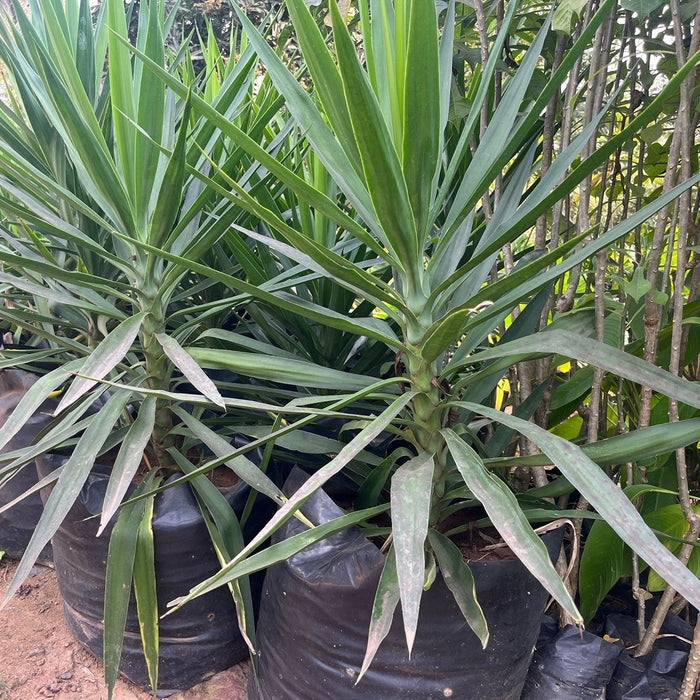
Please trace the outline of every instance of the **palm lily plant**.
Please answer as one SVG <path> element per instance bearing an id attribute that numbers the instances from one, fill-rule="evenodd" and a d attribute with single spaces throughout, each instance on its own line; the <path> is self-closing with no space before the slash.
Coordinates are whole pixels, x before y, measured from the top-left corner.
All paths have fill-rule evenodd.
<path id="1" fill-rule="evenodd" d="M 536 170 L 542 111 L 613 6 L 605 1 L 542 89 L 530 90 L 550 22 L 544 24 L 517 68 L 506 79 L 502 101 L 495 103 L 489 87 L 518 4 L 510 3 L 484 71 L 469 88 L 470 110 L 462 122 L 449 124 L 452 82 L 454 3 L 448 5 L 442 25 L 434 0 L 360 0 L 359 25 L 350 28 L 334 0 L 328 2 L 332 36 L 327 40 L 303 0 L 288 0 L 287 5 L 313 89 L 301 83 L 239 12 L 255 50 L 333 186 L 317 187 L 287 163 L 273 158 L 204 101 L 192 98 L 192 108 L 254 158 L 293 194 L 297 210 L 285 211 L 270 205 L 270 199 L 228 178 L 229 198 L 267 225 L 245 233 L 260 255 L 292 261 L 316 278 L 350 292 L 352 303 L 344 310 L 289 292 L 247 289 L 261 304 L 385 345 L 395 358 L 396 373 L 355 396 L 374 404 L 358 435 L 310 477 L 241 553 L 179 603 L 285 558 L 334 531 L 389 507 L 391 516 L 391 545 L 376 597 L 363 673 L 387 632 L 400 601 L 409 652 L 415 636 L 422 592 L 438 568 L 472 628 L 486 646 L 489 632 L 473 590 L 472 576 L 456 545 L 445 534 L 445 520 L 477 501 L 509 547 L 576 621 L 582 618 L 509 486 L 489 465 L 518 464 L 499 461 L 496 445 L 482 445 L 468 426 L 475 415 L 529 438 L 632 548 L 696 606 L 700 601 L 698 580 L 663 546 L 599 465 L 640 455 L 651 446 L 665 451 L 698 439 L 696 423 L 678 423 L 663 435 L 639 431 L 583 449 L 529 422 L 532 408 L 516 416 L 494 409 L 488 399 L 510 364 L 541 356 L 573 358 L 656 388 L 693 406 L 700 406 L 699 388 L 565 327 L 534 332 L 551 284 L 576 265 L 632 230 L 680 192 L 675 190 L 583 246 L 581 237 L 551 251 L 529 251 L 526 238 L 535 221 L 603 162 L 607 155 L 660 113 L 666 95 L 674 91 L 691 62 L 635 120 L 586 159 L 579 156 L 611 103 L 566 147 L 544 175 Z M 389 471 L 389 505 L 355 512 L 255 554 L 255 549 L 319 488 L 342 469 L 384 429 L 399 435 L 405 447 Z M 333 223 L 331 240 L 309 236 L 299 224 L 304 210 Z M 499 253 L 507 243 L 525 247 L 518 264 L 506 274 Z M 145 66 L 183 96 L 185 88 L 137 51 Z M 521 313 L 498 343 L 493 334 L 515 309 Z M 370 304 L 373 313 L 356 316 L 357 304 Z M 346 250 L 364 249 L 359 259 L 342 253 Z M 317 376 L 325 376 L 329 368 L 318 364 Z M 479 130 L 482 111 L 489 117 Z"/>
<path id="2" fill-rule="evenodd" d="M 157 688 L 158 642 L 151 520 L 155 495 L 168 475 L 193 471 L 192 452 L 203 454 L 196 430 L 209 431 L 202 416 L 227 412 L 235 424 L 239 400 L 226 397 L 183 347 L 207 344 L 200 337 L 246 297 L 181 263 L 186 258 L 220 267 L 220 241 L 241 210 L 198 174 L 212 170 L 243 180 L 252 163 L 241 149 L 227 148 L 212 125 L 191 113 L 186 96 L 179 96 L 131 55 L 128 42 L 130 19 L 121 0 L 103 3 L 93 23 L 90 2 L 31 2 L 31 17 L 18 5 L 0 29 L 0 53 L 12 86 L 6 102 L 0 103 L 0 284 L 4 302 L 0 312 L 3 329 L 31 347 L 2 353 L 2 367 L 23 366 L 42 374 L 3 427 L 2 449 L 51 395 L 61 397 L 50 427 L 28 448 L 2 454 L 0 485 L 39 455 L 59 450 L 69 458 L 63 467 L 35 487 L 53 484 L 45 508 L 6 597 L 14 593 L 79 496 L 95 462 L 111 460 L 110 478 L 100 518 L 99 533 L 112 529 L 105 606 L 105 663 L 110 687 L 116 680 L 133 573 L 144 645 L 152 686 Z M 226 69 L 202 78 L 193 68 L 186 46 L 174 56 L 163 47 L 174 18 L 157 1 L 141 5 L 135 44 L 156 66 L 189 79 L 189 86 L 230 122 L 243 124 L 252 139 L 275 141 L 269 118 L 280 108 L 272 91 L 258 91 L 259 102 L 250 107 L 258 62 L 250 48 Z M 211 461 L 191 479 L 218 551 L 231 555 L 243 546 L 240 524 L 228 503 L 203 475 L 218 464 Z M 243 454 L 234 459 L 235 469 L 273 498 L 282 499 L 281 491 Z M 250 593 L 246 583 L 233 588 L 245 632 L 252 638 Z M 257 401 L 243 401 L 246 412 L 270 409 L 256 388 Z M 121 508 L 139 471 L 142 477 L 136 500 Z M 232 255 L 225 271 L 234 276 L 241 271 Z M 228 381 L 229 396 L 247 390 Z M 165 254 L 181 256 L 174 263 Z"/>

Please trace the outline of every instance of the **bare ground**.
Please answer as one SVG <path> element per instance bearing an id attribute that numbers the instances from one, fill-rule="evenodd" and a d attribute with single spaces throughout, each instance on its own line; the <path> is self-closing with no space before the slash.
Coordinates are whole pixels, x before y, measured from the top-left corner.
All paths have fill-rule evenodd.
<path id="1" fill-rule="evenodd" d="M 0 613 L 0 700 L 40 700 L 45 697 L 60 700 L 107 700 L 107 693 L 103 678 L 103 663 L 78 644 L 72 637 L 64 621 L 61 602 L 54 571 L 46 567 L 36 567 L 33 573 L 7 605 Z M 191 689 L 170 696 L 171 700 L 247 700 L 246 687 L 249 663 L 245 662 L 216 675 Z M 113 696 L 114 700 L 152 700 L 154 695 L 124 679 L 119 679 Z M 5 594 L 17 563 L 3 559 L 0 563 L 0 599 Z"/>

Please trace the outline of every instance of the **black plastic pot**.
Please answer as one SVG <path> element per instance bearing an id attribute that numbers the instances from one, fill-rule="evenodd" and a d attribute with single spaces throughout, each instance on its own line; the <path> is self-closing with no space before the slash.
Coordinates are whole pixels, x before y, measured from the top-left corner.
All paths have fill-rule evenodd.
<path id="1" fill-rule="evenodd" d="M 440 576 L 423 596 L 415 646 L 409 660 L 399 612 L 365 677 L 355 685 L 364 654 L 373 600 L 384 560 L 382 553 L 355 528 L 335 535 L 269 570 L 265 580 L 258 627 L 259 663 L 258 675 L 249 682 L 249 697 L 264 700 L 341 700 L 358 698 L 430 700 L 448 698 L 483 700 L 516 700 L 521 694 L 548 594 L 517 560 L 470 564 L 476 580 L 477 595 L 487 618 L 491 635 L 487 649 L 483 651 L 475 634 L 471 631 Z M 320 524 L 343 513 L 324 492 L 316 493 L 303 509 L 309 519 Z M 291 536 L 304 528 L 297 520 L 290 520 L 277 539 Z M 306 477 L 297 469 L 284 487 L 291 494 Z M 547 537 L 552 556 L 557 552 L 562 538 L 556 532 Z"/>
<path id="2" fill-rule="evenodd" d="M 18 502 L 8 510 L 0 514 L 0 551 L 4 551 L 9 558 L 21 558 L 43 510 L 43 505 L 39 494 L 35 493 Z M 37 375 L 22 370 L 9 369 L 0 371 L 0 429 L 26 393 L 37 380 Z M 29 419 L 22 429 L 2 450 L 3 454 L 28 446 L 44 428 L 48 426 L 52 419 L 51 414 L 57 405 L 57 400 L 49 400 Z M 37 483 L 35 464 L 31 463 L 24 467 L 0 488 L 0 507 L 7 505 L 23 494 Z M 39 563 L 49 563 L 52 559 L 51 546 L 47 545 L 38 558 Z"/>
<path id="3" fill-rule="evenodd" d="M 109 527 L 100 537 L 96 537 L 99 519 L 90 517 L 101 512 L 109 471 L 96 465 L 76 502 L 53 538 L 54 561 L 67 624 L 76 639 L 98 657 L 103 655 L 103 601 L 109 534 Z M 239 631 L 235 607 L 230 592 L 224 587 L 197 599 L 160 621 L 159 695 L 164 696 L 193 686 L 212 674 L 225 669 L 247 657 L 248 650 Z M 194 496 L 187 485 L 180 485 L 164 491 L 156 497 L 153 520 L 157 595 L 161 615 L 167 611 L 167 603 L 189 591 L 192 587 L 220 569 L 219 564 Z M 126 626 L 120 672 L 138 685 L 148 685 L 149 681 L 143 654 L 135 605 L 133 599 Z M 248 486 L 242 483 L 222 491 L 236 512 L 241 514 L 249 492 Z M 37 460 L 39 475 L 48 474 L 66 458 L 48 455 Z M 252 531 L 257 527 L 249 521 Z"/>
<path id="4" fill-rule="evenodd" d="M 548 640 L 540 635 L 522 694 L 521 700 L 541 700 L 545 698 L 555 698 L 563 700 L 597 700 L 605 696 L 606 689 L 611 680 L 623 647 L 622 642 L 613 643 L 588 631 L 569 626 L 558 632 L 554 623 L 555 632 Z"/>
<path id="5" fill-rule="evenodd" d="M 669 613 L 662 626 L 661 634 L 650 653 L 643 657 L 632 657 L 624 650 L 607 689 L 606 698 L 613 700 L 654 700 L 679 697 L 689 656 L 688 650 L 694 633 L 693 626 L 676 616 Z M 636 619 L 629 615 L 611 614 L 606 619 L 605 632 L 608 637 L 620 638 L 626 647 L 636 646 L 638 639 Z M 655 601 L 651 601 L 648 610 L 654 607 Z"/>

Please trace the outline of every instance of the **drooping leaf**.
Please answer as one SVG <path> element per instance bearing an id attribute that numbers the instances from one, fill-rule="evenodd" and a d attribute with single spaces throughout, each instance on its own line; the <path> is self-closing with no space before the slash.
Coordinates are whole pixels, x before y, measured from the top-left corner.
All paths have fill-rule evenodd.
<path id="1" fill-rule="evenodd" d="M 80 368 L 80 376 L 75 379 L 62 398 L 55 412 L 58 414 L 77 400 L 101 379 L 117 366 L 131 349 L 141 327 L 145 314 L 139 313 L 125 320 L 105 337 L 99 345 L 88 357 Z"/>
<path id="2" fill-rule="evenodd" d="M 144 513 L 139 524 L 135 553 L 133 572 L 134 591 L 136 600 L 141 639 L 149 677 L 152 689 L 156 692 L 158 687 L 159 648 L 159 614 L 156 585 L 156 576 L 153 525 L 154 495 L 149 495 L 144 500 Z"/>
<path id="3" fill-rule="evenodd" d="M 47 500 L 40 518 L 3 600 L 3 605 L 11 598 L 28 575 L 37 558 L 50 539 L 55 533 L 78 497 L 82 488 L 94 465 L 96 457 L 117 423 L 119 417 L 131 398 L 131 393 L 127 391 L 115 391 L 96 415 L 92 417 L 87 428 L 74 448 Z"/>
<path id="4" fill-rule="evenodd" d="M 239 575 L 251 572 L 244 560 L 274 532 L 298 511 L 316 490 L 320 488 L 371 443 L 396 417 L 405 407 L 414 396 L 410 391 L 396 399 L 379 415 L 341 450 L 339 454 L 318 470 L 281 506 L 275 515 L 251 540 L 242 551 L 226 567 L 206 581 L 192 589 L 188 595 L 177 601 L 178 606 L 210 590 L 226 583 Z M 311 535 L 307 545 L 319 541 L 326 525 L 320 525 L 307 533 L 303 533 L 270 548 L 265 552 L 250 557 L 251 562 L 254 558 L 265 562 L 264 566 L 275 563 L 269 555 L 270 551 L 283 545 L 288 547 L 290 542 L 297 537 Z M 381 512 L 385 507 L 379 506 L 366 512 Z"/>
<path id="5" fill-rule="evenodd" d="M 73 373 L 82 365 L 83 360 L 75 360 L 39 378 L 22 397 L 18 405 L 3 425 L 2 431 L 0 431 L 0 449 L 6 446 L 11 439 L 19 432 L 26 423 L 39 409 L 52 393 L 71 377 Z"/>
<path id="6" fill-rule="evenodd" d="M 569 592 L 553 566 L 547 548 L 533 530 L 524 515 L 514 495 L 505 483 L 487 470 L 478 454 L 451 429 L 444 429 L 442 433 L 457 467 L 468 488 L 484 507 L 491 521 L 507 545 L 544 587 L 565 609 L 576 620 L 582 620 L 581 616 Z M 464 408 L 478 405 L 462 402 Z M 518 418 L 519 423 L 531 424 Z"/>
<path id="7" fill-rule="evenodd" d="M 435 553 L 444 581 L 454 596 L 456 602 L 472 630 L 478 637 L 484 649 L 488 646 L 489 635 L 488 625 L 482 609 L 477 599 L 474 578 L 468 565 L 464 560 L 461 550 L 448 538 L 438 531 L 431 528 L 429 532 L 430 545 Z"/>
<path id="8" fill-rule="evenodd" d="M 268 568 L 277 563 L 288 560 L 296 554 L 332 535 L 387 511 L 387 505 L 351 513 L 304 531 L 270 546 L 257 553 L 228 564 L 210 578 L 193 588 L 188 594 L 168 603 L 169 608 L 179 607 L 196 598 L 240 578 Z"/>
<path id="9" fill-rule="evenodd" d="M 700 607 L 700 586 L 697 578 L 668 551 L 646 524 L 632 503 L 595 463 L 591 461 L 579 447 L 550 433 L 534 424 L 478 404 L 463 404 L 466 409 L 479 411 L 484 415 L 494 420 L 511 426 L 539 446 L 577 490 L 581 493 L 622 539 L 627 544 L 645 561 L 655 569 L 663 571 L 668 582 L 694 606 Z"/>
<path id="10" fill-rule="evenodd" d="M 400 595 L 396 559 L 393 545 L 389 550 L 375 595 L 369 629 L 367 646 L 361 669 L 358 675 L 356 685 L 360 681 L 368 669 L 377 652 L 380 645 L 389 632 L 393 621 L 396 608 L 400 600 Z"/>
<path id="11" fill-rule="evenodd" d="M 167 356 L 197 390 L 218 406 L 225 407 L 224 401 L 215 384 L 204 372 L 191 355 L 182 348 L 175 338 L 169 335 L 160 333 L 155 335 Z"/>
<path id="12" fill-rule="evenodd" d="M 234 556 L 243 549 L 245 544 L 240 522 L 230 503 L 218 488 L 208 479 L 203 474 L 191 480 L 191 484 L 200 502 L 210 517 L 204 518 L 222 566 Z M 243 576 L 228 584 L 235 602 L 239 628 L 244 639 L 252 652 L 255 648 L 255 615 L 249 577 Z M 175 459 L 185 473 L 192 473 L 194 466 L 179 453 Z"/>
<path id="13" fill-rule="evenodd" d="M 619 376 L 652 388 L 691 406 L 700 408 L 700 387 L 630 354 L 595 340 L 561 330 L 545 331 L 521 338 L 481 352 L 474 356 L 481 360 L 487 360 L 503 358 L 504 367 L 526 358 L 532 358 L 542 355 L 560 354 L 600 368 Z M 494 363 L 488 369 L 495 369 L 501 365 Z M 473 358 L 463 364 L 473 364 Z"/>
<path id="14" fill-rule="evenodd" d="M 244 454 L 237 454 L 226 461 L 227 465 L 235 472 L 238 477 L 260 492 L 271 498 L 278 503 L 286 502 L 286 498 L 281 490 L 250 460 Z M 237 451 L 227 440 L 216 433 L 182 408 L 176 406 L 171 409 L 188 427 L 197 438 L 210 449 L 213 453 L 222 458 Z"/>
<path id="15" fill-rule="evenodd" d="M 398 581 L 406 640 L 410 657 L 418 622 L 418 617 L 425 578 L 425 542 L 427 537 L 431 503 L 434 463 L 433 454 L 422 453 L 400 466 L 393 475 L 391 482 L 391 502 L 392 524 Z"/>
<path id="16" fill-rule="evenodd" d="M 104 600 L 104 621 L 103 658 L 105 666 L 105 676 L 109 697 L 112 697 L 117 678 L 122 651 L 130 598 L 139 531 L 147 511 L 147 498 L 125 506 L 122 510 L 111 534 L 107 557 Z M 157 483 L 156 472 L 150 472 L 136 490 L 136 494 L 146 493 Z"/>
<path id="17" fill-rule="evenodd" d="M 123 441 L 111 472 L 105 493 L 98 532 L 98 536 L 102 533 L 116 511 L 130 486 L 143 458 L 144 451 L 151 437 L 155 423 L 156 411 L 156 399 L 148 395 L 140 405 L 138 413 L 135 419 Z"/>
<path id="18" fill-rule="evenodd" d="M 112 697 L 118 674 L 118 670 L 122 652 L 130 596 L 132 588 L 133 567 L 139 526 L 145 512 L 146 501 L 142 500 L 126 506 L 121 512 L 110 537 L 110 544 L 108 550 L 104 600 L 105 616 L 105 626 L 103 636 L 103 659 L 105 666 L 105 679 L 108 689 L 108 696 Z"/>

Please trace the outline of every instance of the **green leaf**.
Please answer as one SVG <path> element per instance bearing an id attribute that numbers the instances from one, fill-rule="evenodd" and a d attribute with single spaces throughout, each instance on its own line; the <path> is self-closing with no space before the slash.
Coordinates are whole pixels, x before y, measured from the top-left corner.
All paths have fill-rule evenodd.
<path id="1" fill-rule="evenodd" d="M 620 5 L 623 9 L 636 13 L 639 19 L 643 20 L 650 16 L 652 12 L 653 12 L 663 5 L 663 0 L 621 0 Z"/>
<path id="2" fill-rule="evenodd" d="M 357 55 L 347 27 L 339 12 L 335 1 L 331 0 L 330 7 L 339 66 L 346 100 L 371 199 L 390 248 L 394 250 L 413 289 L 417 289 L 422 265 L 418 236 L 404 176 L 397 152 L 378 103 Z"/>
<path id="3" fill-rule="evenodd" d="M 105 679 L 108 689 L 108 694 L 111 699 L 115 686 L 122 652 L 132 581 L 134 559 L 139 526 L 145 512 L 146 500 L 141 500 L 124 507 L 111 535 L 107 559 L 107 568 L 104 601 L 104 613 L 105 621 L 103 647 L 103 659 L 105 666 Z"/>
<path id="4" fill-rule="evenodd" d="M 152 524 L 155 495 L 150 495 L 144 501 L 145 511 L 139 525 L 135 553 L 133 572 L 134 589 L 136 600 L 141 638 L 151 687 L 155 693 L 158 687 L 159 641 L 159 615 L 156 585 L 156 577 L 153 528 Z"/>
<path id="5" fill-rule="evenodd" d="M 382 232 L 365 184 L 348 157 L 348 153 L 340 145 L 326 123 L 323 115 L 297 80 L 255 28 L 245 14 L 234 4 L 234 8 L 253 46 L 262 59 L 276 87 L 284 97 L 288 107 L 304 131 L 305 135 L 336 182 L 350 198 L 360 215 L 379 236 Z M 308 25 L 314 21 L 303 6 L 302 0 L 296 0 L 290 6 L 290 12 L 295 12 L 296 19 L 303 19 L 300 28 L 300 40 L 310 41 L 312 33 Z M 333 81 L 330 98 L 345 103 L 344 95 L 337 91 L 337 81 Z M 249 152 L 279 177 L 279 163 L 273 168 L 256 154 Z M 323 68 L 328 64 L 328 60 L 315 55 L 310 61 L 310 66 L 315 66 L 315 60 L 322 60 Z M 341 132 L 341 138 L 351 139 L 347 123 Z M 341 119 L 347 108 L 342 108 L 336 115 L 331 111 L 331 116 Z M 306 49 L 308 53 L 314 53 L 317 41 L 311 41 L 313 48 Z M 357 157 L 352 152 L 355 148 L 350 147 L 350 158 Z M 329 70 L 326 80 L 332 80 L 332 74 Z M 246 147 L 241 141 L 235 139 L 236 143 Z M 325 86 L 322 82 L 321 88 L 325 92 Z M 199 103 L 195 101 L 195 107 L 199 108 Z M 291 171 L 285 169 L 291 176 Z"/>
<path id="6" fill-rule="evenodd" d="M 266 495 L 279 504 L 283 503 L 287 500 L 282 491 L 250 460 L 244 454 L 237 454 L 226 460 L 225 464 L 235 472 L 238 477 L 257 491 Z M 223 458 L 238 451 L 228 441 L 216 433 L 179 406 L 173 406 L 170 410 L 186 424 L 191 432 L 218 457 Z"/>
<path id="7" fill-rule="evenodd" d="M 106 567 L 104 602 L 103 658 L 105 666 L 105 679 L 111 699 L 117 679 L 122 651 L 132 585 L 132 579 L 138 538 L 141 524 L 147 512 L 147 500 L 143 499 L 126 505 L 122 510 L 110 536 Z M 149 491 L 156 482 L 156 472 L 150 472 L 136 490 L 135 494 L 140 495 Z"/>
<path id="8" fill-rule="evenodd" d="M 329 121 L 347 157 L 354 166 L 357 173 L 361 174 L 361 164 L 344 95 L 340 74 L 328 46 L 308 8 L 308 4 L 300 0 L 294 0 L 286 3 L 307 66 L 313 81 L 315 89 L 321 100 Z M 286 83 L 289 78 L 280 76 Z"/>
<path id="9" fill-rule="evenodd" d="M 189 594 L 175 603 L 180 605 L 219 586 L 224 584 L 240 575 L 251 573 L 244 560 L 274 532 L 298 511 L 313 493 L 324 485 L 328 479 L 339 472 L 374 440 L 396 417 L 414 397 L 413 392 L 407 392 L 396 399 L 333 458 L 325 465 L 316 471 L 279 509 L 270 521 L 262 527 L 246 546 L 243 551 L 219 572 L 191 590 Z M 308 533 L 303 533 L 281 543 L 288 547 L 291 541 L 302 535 L 309 535 L 307 546 L 321 540 L 326 524 L 315 528 Z M 270 555 L 271 550 L 280 551 L 279 545 L 275 545 L 256 557 L 263 562 L 261 569 L 275 562 Z M 385 507 L 379 506 L 379 510 L 370 509 L 374 512 L 380 512 Z M 282 561 L 287 556 L 282 556 L 275 561 Z"/>
<path id="10" fill-rule="evenodd" d="M 163 131 L 171 126 L 166 109 L 166 86 L 151 72 L 143 69 L 142 65 L 137 62 L 134 67 L 133 76 L 130 87 L 136 97 L 135 104 L 137 119 L 136 124 L 130 125 L 134 132 L 134 195 L 133 200 L 139 234 L 144 237 L 154 185 L 158 178 L 158 167 L 161 156 L 160 146 L 163 141 Z M 144 50 L 155 62 L 164 67 L 165 63 L 165 52 L 162 22 L 159 15 L 163 10 L 163 4 L 158 0 L 151 0 L 139 11 L 139 25 L 137 41 Z M 182 187 L 177 185 L 177 177 L 174 182 L 163 181 L 162 185 L 177 187 L 170 195 L 180 198 Z M 163 212 L 166 224 L 180 207 L 174 206 L 175 211 Z M 186 131 L 188 115 L 182 118 L 181 129 Z M 164 191 L 161 186 L 160 195 Z"/>
<path id="11" fill-rule="evenodd" d="M 632 570 L 631 552 L 609 524 L 603 521 L 595 521 L 588 535 L 581 558 L 579 580 L 580 609 L 585 621 L 591 621 L 603 599 L 622 576 L 631 574 Z"/>
<path id="12" fill-rule="evenodd" d="M 377 382 L 376 378 L 357 375 L 330 368 L 326 368 L 300 359 L 296 360 L 267 356 L 263 362 L 254 354 L 245 352 L 207 348 L 186 348 L 186 350 L 200 366 L 213 369 L 226 369 L 247 376 L 298 386 L 307 386 L 319 388 L 354 391 L 368 387 Z"/>
<path id="13" fill-rule="evenodd" d="M 223 408 L 225 407 L 224 400 L 212 380 L 204 373 L 200 367 L 172 336 L 160 333 L 155 335 L 165 353 L 171 361 L 183 374 L 195 389 L 215 404 Z"/>
<path id="14" fill-rule="evenodd" d="M 205 518 L 208 530 L 222 566 L 242 550 L 245 545 L 241 524 L 230 503 L 218 488 L 204 475 L 198 475 L 190 483 L 202 507 L 203 515 L 209 514 L 211 518 Z M 239 628 L 251 652 L 255 650 L 255 619 L 253 601 L 249 578 L 245 575 L 228 584 L 235 602 Z M 180 454 L 176 452 L 176 462 L 187 475 L 194 471 L 194 466 Z"/>
<path id="15" fill-rule="evenodd" d="M 461 334 L 460 331 L 465 325 L 469 315 L 468 311 L 460 309 L 447 315 L 434 324 L 426 333 L 425 339 L 421 346 L 421 355 L 426 362 L 432 362 L 443 352 L 449 347 L 455 343 L 455 338 L 459 338 Z"/>
<path id="16" fill-rule="evenodd" d="M 45 546 L 58 529 L 78 497 L 102 447 L 113 430 L 122 412 L 131 398 L 131 392 L 115 391 L 98 413 L 92 417 L 84 433 L 74 448 L 46 502 L 41 516 L 5 596 L 3 603 L 9 600 L 29 574 L 37 558 Z"/>
<path id="17" fill-rule="evenodd" d="M 107 11 L 109 31 L 108 43 L 109 51 L 109 80 L 115 143 L 125 182 L 132 201 L 135 199 L 136 191 L 135 145 L 137 130 L 134 126 L 137 122 L 136 108 L 134 96 L 131 56 L 128 48 L 120 39 L 128 40 L 128 32 L 123 2 L 119 0 L 107 0 Z"/>
<path id="18" fill-rule="evenodd" d="M 361 669 L 356 682 L 359 683 L 371 664 L 381 643 L 389 633 L 394 617 L 395 610 L 400 600 L 398 577 L 394 546 L 390 546 L 376 591 L 371 615 L 367 646 Z"/>
<path id="19" fill-rule="evenodd" d="M 155 423 L 156 411 L 156 399 L 148 395 L 140 405 L 138 413 L 123 441 L 116 459 L 111 471 L 104 498 L 98 532 L 98 536 L 102 533 L 116 511 L 131 484 L 143 458 L 144 451 L 151 437 Z"/>
<path id="20" fill-rule="evenodd" d="M 493 115 L 454 197 L 454 201 L 444 226 L 446 231 L 454 231 L 462 222 L 482 193 L 486 191 L 496 175 L 522 144 L 522 129 L 540 118 L 540 113 L 535 113 L 530 110 L 522 114 L 522 103 L 529 87 L 550 27 L 548 17 L 535 37 L 518 69 L 510 80 L 502 100 Z"/>
<path id="21" fill-rule="evenodd" d="M 633 298 L 637 302 L 652 290 L 652 285 L 646 278 L 644 268 L 640 266 L 636 268 L 631 279 L 625 286 L 625 293 Z"/>
<path id="22" fill-rule="evenodd" d="M 575 25 L 580 19 L 582 11 L 586 8 L 587 0 L 562 0 L 557 4 L 552 21 L 552 30 L 570 35 Z"/>
<path id="23" fill-rule="evenodd" d="M 4 448 L 9 442 L 37 412 L 50 395 L 69 379 L 82 364 L 84 360 L 75 360 L 40 377 L 23 396 L 15 409 L 3 425 L 0 434 L 0 449 Z"/>
<path id="24" fill-rule="evenodd" d="M 682 546 L 682 539 L 689 529 L 689 525 L 683 514 L 681 506 L 677 504 L 672 504 L 658 509 L 644 516 L 645 523 L 655 531 L 667 535 L 666 546 L 673 555 L 677 556 Z M 649 573 L 647 585 L 648 590 L 655 592 L 662 591 L 668 587 L 662 571 L 658 572 L 653 568 Z M 696 576 L 700 575 L 700 555 L 696 548 L 691 554 L 688 564 L 689 570 Z M 698 512 L 697 505 L 694 510 Z"/>
<path id="25" fill-rule="evenodd" d="M 402 163 L 408 193 L 419 236 L 425 234 L 429 215 L 442 144 L 442 133 L 438 127 L 441 123 L 441 82 L 435 78 L 441 75 L 440 68 L 439 48 L 436 3 L 432 0 L 411 0 L 404 89 Z"/>
<path id="26" fill-rule="evenodd" d="M 430 544 L 436 556 L 445 583 L 454 596 L 455 600 L 473 632 L 477 635 L 484 649 L 488 646 L 489 635 L 488 625 L 482 609 L 477 599 L 474 579 L 471 571 L 462 554 L 461 550 L 449 539 L 435 529 L 430 529 L 429 534 Z"/>
<path id="27" fill-rule="evenodd" d="M 217 588 L 243 577 L 268 568 L 278 563 L 287 561 L 296 554 L 332 535 L 387 511 L 389 505 L 384 505 L 365 510 L 353 512 L 317 526 L 269 546 L 262 551 L 229 563 L 208 579 L 195 587 L 186 595 L 168 603 L 168 607 L 180 607 L 195 598 L 208 593 Z"/>
<path id="28" fill-rule="evenodd" d="M 700 440 L 700 418 L 694 418 L 635 430 L 580 447 L 586 456 L 601 466 L 614 465 L 651 458 L 685 447 Z M 511 458 L 498 458 L 485 460 L 489 467 L 529 466 L 545 466 L 552 462 L 545 456 L 531 455 Z"/>
<path id="29" fill-rule="evenodd" d="M 376 276 L 331 250 L 325 245 L 319 243 L 296 231 L 275 216 L 270 216 L 271 212 L 260 211 L 260 217 L 275 227 L 289 242 L 291 246 L 246 229 L 240 229 L 246 235 L 269 248 L 280 252 L 301 265 L 343 285 L 355 294 L 373 302 L 388 314 L 393 315 L 392 308 L 401 305 L 401 300 Z M 275 280 L 270 280 L 266 285 L 269 289 L 274 285 Z M 251 209 L 258 209 L 251 204 Z"/>
<path id="30" fill-rule="evenodd" d="M 95 44 L 92 32 L 92 22 L 91 9 L 89 0 L 80 0 L 79 15 L 79 22 L 78 35 L 76 45 L 76 66 L 88 98 L 92 102 L 95 97 Z"/>
<path id="31" fill-rule="evenodd" d="M 696 577 L 672 555 L 664 545 L 660 543 L 631 502 L 595 463 L 591 461 L 579 447 L 553 435 L 536 425 L 479 404 L 456 403 L 469 410 L 479 412 L 487 417 L 510 426 L 539 446 L 577 490 L 588 500 L 591 505 L 632 549 L 653 568 L 663 571 L 669 583 L 694 606 L 700 608 L 700 588 Z"/>
<path id="32" fill-rule="evenodd" d="M 649 387 L 696 408 L 700 408 L 700 386 L 689 382 L 623 351 L 592 339 L 561 330 L 545 331 L 521 338 L 475 354 L 462 364 L 472 364 L 477 361 L 505 358 L 503 365 L 495 363 L 488 368 L 492 371 L 500 367 L 506 367 L 522 359 L 531 358 L 541 355 L 560 354 L 600 368 L 619 376 Z"/>
<path id="33" fill-rule="evenodd" d="M 391 502 L 392 528 L 402 612 L 407 645 L 410 656 L 415 638 L 421 599 L 425 580 L 425 541 L 427 537 L 431 503 L 434 463 L 433 454 L 422 453 L 400 466 L 393 475 L 391 482 Z"/>
<path id="34" fill-rule="evenodd" d="M 141 313 L 128 318 L 107 335 L 99 345 L 88 357 L 83 364 L 78 373 L 82 375 L 75 379 L 63 397 L 56 410 L 56 414 L 58 414 L 77 400 L 109 373 L 125 356 L 131 349 L 141 327 L 145 314 Z"/>
<path id="35" fill-rule="evenodd" d="M 522 512 L 514 495 L 503 481 L 486 470 L 482 461 L 476 452 L 450 429 L 443 429 L 443 433 L 449 450 L 466 485 L 483 506 L 493 524 L 507 545 L 544 587 L 575 620 L 581 620 L 581 616 L 569 592 L 553 566 L 546 547 L 540 538 L 536 535 Z M 458 405 L 473 411 L 477 405 L 461 401 Z M 492 411 L 486 411 L 487 406 L 475 409 L 489 416 Z M 518 423 L 531 424 L 518 418 Z"/>
<path id="36" fill-rule="evenodd" d="M 170 156 L 158 193 L 155 208 L 151 219 L 148 240 L 153 246 L 159 247 L 167 240 L 178 218 L 183 194 L 185 175 L 187 136 L 187 130 L 191 109 L 190 103 L 188 98 L 182 115 L 180 129 L 175 147 Z M 161 81 L 153 76 L 160 84 Z M 155 4 L 155 0 L 151 1 Z"/>

